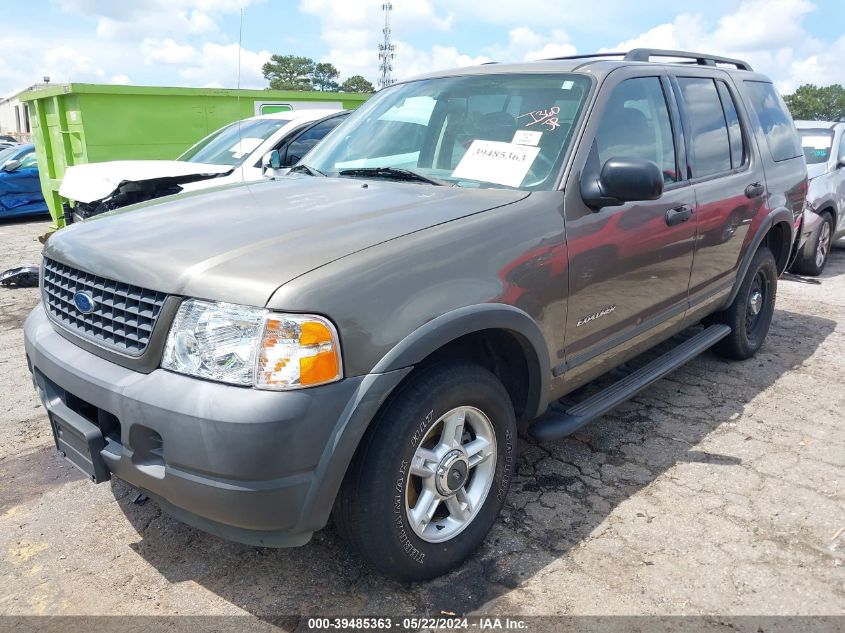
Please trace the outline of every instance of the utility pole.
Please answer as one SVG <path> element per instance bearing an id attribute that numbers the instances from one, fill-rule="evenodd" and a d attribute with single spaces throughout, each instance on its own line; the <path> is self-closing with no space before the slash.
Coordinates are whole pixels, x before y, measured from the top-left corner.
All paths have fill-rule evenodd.
<path id="1" fill-rule="evenodd" d="M 390 24 L 390 13 L 393 7 L 389 1 L 381 5 L 385 15 L 385 25 L 383 29 L 383 41 L 379 46 L 380 72 L 379 85 L 383 88 L 391 85 L 395 82 L 392 76 L 392 61 L 395 57 L 395 45 L 392 44 L 390 38 L 391 31 Z"/>

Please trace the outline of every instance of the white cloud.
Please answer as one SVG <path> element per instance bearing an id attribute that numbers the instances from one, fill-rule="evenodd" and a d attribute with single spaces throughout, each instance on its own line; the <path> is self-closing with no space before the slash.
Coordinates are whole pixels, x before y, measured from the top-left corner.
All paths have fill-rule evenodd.
<path id="1" fill-rule="evenodd" d="M 146 39 L 142 42 L 142 50 L 144 54 L 144 60 L 145 64 L 150 65 L 158 63 L 169 64 L 185 64 L 195 60 L 198 54 L 197 50 L 192 45 L 184 44 L 180 45 L 170 38 L 162 40 Z"/>
<path id="2" fill-rule="evenodd" d="M 264 0 L 135 0 L 131 2 L 115 2 L 111 0 L 54 0 L 54 7 L 70 15 L 69 27 L 62 26 L 59 32 L 54 25 L 33 27 L 31 32 L 26 31 L 26 24 L 13 36 L 0 36 L 0 50 L 4 51 L 0 64 L 0 96 L 12 94 L 48 76 L 53 83 L 92 82 L 130 83 L 140 75 L 146 79 L 141 83 L 235 87 L 238 75 L 238 47 L 219 30 L 216 20 L 227 14 L 236 14 L 241 8 Z M 243 49 L 241 55 L 243 64 L 241 83 L 248 87 L 264 87 L 266 82 L 260 74 L 260 67 L 270 56 L 269 52 Z M 96 26 L 94 33 L 73 27 L 76 16 L 93 19 Z"/>
<path id="3" fill-rule="evenodd" d="M 186 62 L 186 66 L 179 71 L 179 75 L 191 85 L 207 87 L 236 87 L 238 80 L 238 44 L 223 45 L 206 42 L 195 54 L 192 60 Z M 244 88 L 265 88 L 267 83 L 260 71 L 263 64 L 270 60 L 271 53 L 265 50 L 257 52 L 241 49 L 240 86 Z"/>
<path id="4" fill-rule="evenodd" d="M 742 3 L 736 11 L 720 18 L 718 28 L 710 38 L 712 46 L 721 49 L 728 49 L 736 51 L 757 51 L 765 49 L 775 49 L 783 47 L 785 43 L 792 43 L 807 35 L 802 24 L 804 16 L 814 10 L 814 5 L 807 0 L 750 0 Z M 776 19 L 765 19 L 765 16 L 776 16 Z"/>
<path id="5" fill-rule="evenodd" d="M 424 74 L 439 69 L 476 65 L 491 61 L 487 56 L 472 56 L 461 53 L 454 47 L 435 45 L 428 51 L 417 49 L 400 41 L 397 45 L 397 58 L 402 63 L 397 65 L 400 70 L 396 74 L 396 78 L 400 78 Z"/>
<path id="6" fill-rule="evenodd" d="M 141 39 L 154 32 L 158 38 L 166 34 L 178 35 L 211 33 L 219 30 L 215 16 L 237 13 L 240 9 L 264 0 L 135 0 L 131 2 L 108 0 L 57 0 L 59 8 L 65 12 L 84 16 L 97 18 L 96 35 L 105 39 Z"/>
<path id="7" fill-rule="evenodd" d="M 738 5 L 733 12 L 721 16 L 714 25 L 709 25 L 701 14 L 681 13 L 671 22 L 658 25 L 613 47 L 601 49 L 623 51 L 641 47 L 689 50 L 745 59 L 757 70 L 774 78 L 781 92 L 790 92 L 803 83 L 814 82 L 819 84 L 842 83 L 845 78 L 845 68 L 841 61 L 845 52 L 845 36 L 828 48 L 809 34 L 803 24 L 804 18 L 816 8 L 807 0 L 746 0 Z M 777 16 L 777 19 L 760 19 L 764 15 Z"/>
<path id="8" fill-rule="evenodd" d="M 509 30 L 507 45 L 494 44 L 485 50 L 494 60 L 506 62 L 538 60 L 575 54 L 576 48 L 570 41 L 568 36 L 562 29 L 555 29 L 547 35 L 539 33 L 526 26 L 519 26 Z"/>

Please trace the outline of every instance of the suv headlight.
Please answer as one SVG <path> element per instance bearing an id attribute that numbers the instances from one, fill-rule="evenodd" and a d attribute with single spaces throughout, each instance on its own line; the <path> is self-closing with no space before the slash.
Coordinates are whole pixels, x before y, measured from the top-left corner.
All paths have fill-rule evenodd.
<path id="1" fill-rule="evenodd" d="M 295 389 L 323 384 L 339 380 L 342 376 L 340 349 L 337 333 L 331 322 L 321 316 L 277 313 L 266 309 L 192 299 L 183 301 L 170 328 L 161 365 L 165 369 L 193 376 L 227 383 L 264 389 Z"/>

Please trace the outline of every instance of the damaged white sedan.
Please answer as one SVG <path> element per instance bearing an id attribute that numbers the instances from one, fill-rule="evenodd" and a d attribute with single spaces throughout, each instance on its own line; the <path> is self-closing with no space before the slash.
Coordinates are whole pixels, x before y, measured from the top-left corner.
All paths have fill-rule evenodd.
<path id="1" fill-rule="evenodd" d="M 341 110 L 311 109 L 257 116 L 232 123 L 203 138 L 175 160 L 127 160 L 85 164 L 68 167 L 58 193 L 65 199 L 63 206 L 65 222 L 70 223 L 125 206 L 178 193 L 233 183 L 259 180 L 265 175 L 279 175 L 295 164 L 327 134 L 343 121 L 350 112 Z"/>

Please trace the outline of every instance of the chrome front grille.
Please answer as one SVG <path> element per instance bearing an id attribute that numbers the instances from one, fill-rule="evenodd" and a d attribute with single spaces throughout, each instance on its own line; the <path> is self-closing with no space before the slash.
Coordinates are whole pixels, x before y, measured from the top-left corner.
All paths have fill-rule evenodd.
<path id="1" fill-rule="evenodd" d="M 76 269 L 45 257 L 42 279 L 44 303 L 50 317 L 67 330 L 104 347 L 134 356 L 140 356 L 145 350 L 167 294 L 115 281 Z M 81 312 L 75 303 L 74 294 L 84 292 L 93 299 L 93 309 L 88 313 Z"/>

